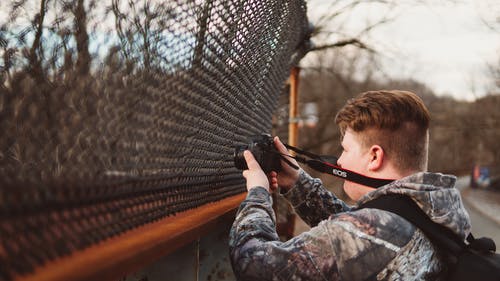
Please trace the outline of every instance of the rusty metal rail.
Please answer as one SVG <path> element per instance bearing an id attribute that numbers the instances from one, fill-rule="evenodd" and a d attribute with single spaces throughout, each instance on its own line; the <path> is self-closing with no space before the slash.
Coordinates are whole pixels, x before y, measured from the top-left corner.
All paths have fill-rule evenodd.
<path id="1" fill-rule="evenodd" d="M 63 257 L 49 262 L 43 266 L 37 267 L 32 274 L 15 278 L 14 280 L 23 281 L 63 281 L 72 280 L 77 281 L 82 280 L 115 280 L 128 273 L 134 272 L 142 267 L 155 261 L 161 257 L 170 253 L 212 230 L 222 223 L 228 220 L 233 220 L 236 208 L 245 197 L 247 193 L 242 193 L 216 202 L 207 204 L 149 224 L 131 230 L 119 236 L 104 241 L 69 256 Z"/>

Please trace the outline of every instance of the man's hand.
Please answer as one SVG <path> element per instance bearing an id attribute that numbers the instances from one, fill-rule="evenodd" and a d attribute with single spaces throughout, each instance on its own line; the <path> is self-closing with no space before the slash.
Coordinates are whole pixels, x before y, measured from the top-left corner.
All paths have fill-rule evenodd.
<path id="1" fill-rule="evenodd" d="M 246 150 L 244 153 L 244 157 L 248 166 L 248 170 L 243 171 L 243 175 L 247 182 L 247 189 L 249 192 L 251 188 L 260 187 L 258 186 L 265 188 L 269 193 L 269 182 L 268 178 L 250 151 Z"/>
<path id="2" fill-rule="evenodd" d="M 297 181 L 299 177 L 299 170 L 294 169 L 282 160 L 281 159 L 282 170 L 278 173 L 273 172 L 270 174 L 271 178 L 271 182 L 273 190 L 277 188 L 278 186 L 286 190 L 290 189 L 294 186 Z M 282 154 L 288 155 L 289 153 L 287 149 L 279 139 L 277 136 L 274 139 L 274 143 L 277 150 Z M 299 166 L 296 160 L 292 158 L 288 158 L 289 161 L 297 166 Z M 276 183 L 273 182 L 276 181 Z"/>

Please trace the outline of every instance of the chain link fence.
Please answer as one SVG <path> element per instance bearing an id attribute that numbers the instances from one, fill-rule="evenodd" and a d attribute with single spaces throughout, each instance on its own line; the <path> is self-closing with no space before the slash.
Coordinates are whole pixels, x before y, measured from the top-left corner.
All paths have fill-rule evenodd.
<path id="1" fill-rule="evenodd" d="M 80 0 L 13 0 L 0 2 L 0 212 L 0 281 L 30 272 L 50 260 L 69 254 L 126 231 L 173 214 L 245 191 L 241 172 L 233 167 L 233 146 L 247 143 L 250 136 L 271 131 L 271 120 L 290 69 L 307 50 L 309 29 L 305 1 L 241 0 L 230 1 Z"/>

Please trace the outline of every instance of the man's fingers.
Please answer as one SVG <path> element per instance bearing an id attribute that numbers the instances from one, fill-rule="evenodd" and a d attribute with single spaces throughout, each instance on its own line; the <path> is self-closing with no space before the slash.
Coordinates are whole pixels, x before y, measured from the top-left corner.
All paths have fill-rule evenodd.
<path id="1" fill-rule="evenodd" d="M 255 187 L 264 187 L 269 193 L 269 185 L 270 187 L 269 181 L 266 175 L 262 170 L 252 154 L 249 150 L 245 150 L 243 154 L 248 167 L 248 169 L 243 171 L 243 175 L 247 182 L 247 191 Z"/>
<path id="2" fill-rule="evenodd" d="M 244 157 L 245 159 L 249 170 L 260 169 L 261 169 L 260 166 L 250 151 L 246 150 L 245 152 L 244 150 Z"/>
<path id="3" fill-rule="evenodd" d="M 279 188 L 278 187 L 277 173 L 273 171 L 272 172 L 268 174 L 269 184 L 270 182 L 270 187 L 271 191 L 275 191 Z"/>
<path id="4" fill-rule="evenodd" d="M 251 171 L 247 170 L 244 170 L 242 173 L 243 177 L 246 179 L 248 179 L 249 173 Z"/>
<path id="5" fill-rule="evenodd" d="M 280 152 L 284 154 L 288 154 L 288 150 L 287 149 L 284 145 L 280 140 L 278 136 L 275 136 L 274 141 L 275 146 Z"/>

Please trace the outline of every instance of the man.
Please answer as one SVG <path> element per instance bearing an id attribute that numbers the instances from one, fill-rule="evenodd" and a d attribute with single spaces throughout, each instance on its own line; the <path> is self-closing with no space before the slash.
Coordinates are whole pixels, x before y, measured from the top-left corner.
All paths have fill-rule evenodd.
<path id="1" fill-rule="evenodd" d="M 282 163 L 282 169 L 279 173 L 271 172 L 268 178 L 248 150 L 244 154 L 249 169 L 242 172 L 247 181 L 248 196 L 241 204 L 230 234 L 230 254 L 234 271 L 239 280 L 440 280 L 446 271 L 442 256 L 420 230 L 398 215 L 378 209 L 356 209 L 357 205 L 388 194 L 402 194 L 410 197 L 434 221 L 444 225 L 465 239 L 470 230 L 470 220 L 461 200 L 459 192 L 454 186 L 456 180 L 454 176 L 426 172 L 427 166 L 429 114 L 421 99 L 411 92 L 399 91 L 372 91 L 364 93 L 348 102 L 337 114 L 336 121 L 341 130 L 343 151 L 337 163 L 341 167 L 373 178 L 394 179 L 391 183 L 376 189 L 348 181 L 344 182 L 344 190 L 349 197 L 357 202 L 355 206 L 350 207 L 324 188 L 320 180 L 312 178 L 302 170 L 296 170 Z M 281 242 L 276 232 L 270 192 L 276 190 L 278 186 L 304 221 L 310 225 L 311 229 L 285 242 Z M 275 137 L 275 145 L 283 154 L 288 152 L 279 139 Z"/>

